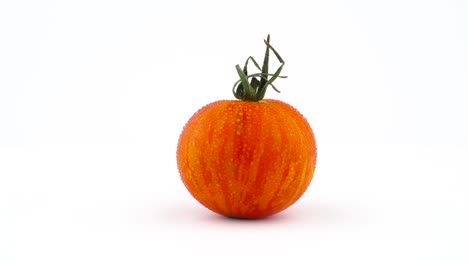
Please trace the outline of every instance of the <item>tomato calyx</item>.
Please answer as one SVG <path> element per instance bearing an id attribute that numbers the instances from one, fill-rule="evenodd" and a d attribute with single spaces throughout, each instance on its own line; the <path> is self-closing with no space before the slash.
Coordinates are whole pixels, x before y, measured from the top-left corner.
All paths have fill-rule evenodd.
<path id="1" fill-rule="evenodd" d="M 278 78 L 287 78 L 287 76 L 281 76 L 280 74 L 282 69 L 284 65 L 284 61 L 278 53 L 270 44 L 270 35 L 268 35 L 266 40 L 264 40 L 266 46 L 266 50 L 262 67 L 261 69 L 259 65 L 251 55 L 246 61 L 243 70 L 237 63 L 236 68 L 237 72 L 240 78 L 233 86 L 233 93 L 236 98 L 240 100 L 247 101 L 257 102 L 263 99 L 265 95 L 267 87 L 271 85 L 274 90 L 279 93 L 280 91 L 271 83 Z M 268 73 L 269 57 L 269 53 L 270 49 L 272 50 L 278 60 L 281 64 L 274 74 Z M 261 71 L 261 73 L 248 74 L 247 66 L 250 60 L 252 61 L 257 69 Z M 256 78 L 259 76 L 260 80 Z M 251 79 L 250 84 L 249 79 Z"/>

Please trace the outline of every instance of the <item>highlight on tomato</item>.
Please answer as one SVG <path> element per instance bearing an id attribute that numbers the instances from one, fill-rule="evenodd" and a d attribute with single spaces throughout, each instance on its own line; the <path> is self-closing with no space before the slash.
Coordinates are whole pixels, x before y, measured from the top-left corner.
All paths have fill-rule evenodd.
<path id="1" fill-rule="evenodd" d="M 253 219 L 269 216 L 284 210 L 296 202 L 305 192 L 313 178 L 316 162 L 316 143 L 314 134 L 307 120 L 292 106 L 282 101 L 264 98 L 266 90 L 270 86 L 279 92 L 273 84 L 276 78 L 287 78 L 280 74 L 285 62 L 270 43 L 269 35 L 265 41 L 266 47 L 265 57 L 261 68 L 253 57 L 248 57 L 243 68 L 236 64 L 236 69 L 240 78 L 234 85 L 232 90 L 236 100 L 222 100 L 210 103 L 199 110 L 188 120 L 178 140 L 177 153 L 177 163 L 179 172 L 184 185 L 195 199 L 207 208 L 217 213 L 228 217 Z M 272 75 L 268 70 L 270 50 L 281 64 Z M 247 65 L 251 61 L 260 73 L 248 74 Z"/>

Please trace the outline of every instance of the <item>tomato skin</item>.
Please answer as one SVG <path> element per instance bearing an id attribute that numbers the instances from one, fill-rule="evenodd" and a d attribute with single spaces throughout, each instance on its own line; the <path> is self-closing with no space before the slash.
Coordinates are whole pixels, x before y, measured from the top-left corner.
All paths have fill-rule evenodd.
<path id="1" fill-rule="evenodd" d="M 182 181 L 193 197 L 210 210 L 229 217 L 246 218 L 259 218 L 269 216 L 285 209 L 297 201 L 307 189 L 313 177 L 316 161 L 316 146 L 314 134 L 306 119 L 290 105 L 277 100 L 266 99 L 258 102 L 224 100 L 211 103 L 198 110 L 189 120 L 180 135 L 177 150 L 177 162 Z"/>

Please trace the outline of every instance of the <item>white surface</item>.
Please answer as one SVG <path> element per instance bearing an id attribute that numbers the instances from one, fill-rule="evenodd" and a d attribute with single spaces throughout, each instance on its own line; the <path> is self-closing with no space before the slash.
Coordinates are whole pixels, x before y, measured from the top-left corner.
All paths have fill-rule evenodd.
<path id="1" fill-rule="evenodd" d="M 4 1 L 0 3 L 0 263 L 176 263 L 180 260 L 192 263 L 308 262 L 315 263 L 467 263 L 468 181 L 468 105 L 468 5 L 462 1 L 361 1 L 276 1 L 172 1 L 164 4 L 156 1 Z M 262 40 L 268 32 L 272 34 L 272 42 L 286 61 L 284 72 L 290 79 L 277 81 L 281 95 L 268 90 L 267 97 L 280 99 L 295 106 L 308 118 L 317 136 L 318 158 L 316 174 L 309 189 L 299 202 L 281 214 L 259 221 L 235 221 L 212 214 L 192 199 L 179 179 L 175 159 L 177 138 L 185 122 L 201 106 L 215 100 L 232 98 L 230 87 L 237 80 L 234 65 L 253 55 L 260 60 L 264 49 Z"/>

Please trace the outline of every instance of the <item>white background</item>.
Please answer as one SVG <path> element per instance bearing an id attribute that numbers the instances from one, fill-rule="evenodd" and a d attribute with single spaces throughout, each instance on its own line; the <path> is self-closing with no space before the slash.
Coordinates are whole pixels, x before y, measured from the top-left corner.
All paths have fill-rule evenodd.
<path id="1" fill-rule="evenodd" d="M 12 1 L 0 1 L 0 263 L 252 263 L 432 263 L 468 263 L 468 226 L 468 105 L 468 2 L 459 0 L 320 1 Z M 253 54 L 260 61 L 264 51 L 263 39 L 270 32 L 273 44 L 287 62 L 283 72 L 290 78 L 276 82 L 281 94 L 268 90 L 267 97 L 283 100 L 294 106 L 307 117 L 317 136 L 318 158 L 316 174 L 306 194 L 293 206 L 278 215 L 258 221 L 230 220 L 212 213 L 197 203 L 185 189 L 178 175 L 175 158 L 177 139 L 185 122 L 198 108 L 212 101 L 232 98 L 231 87 L 237 79 L 234 66 Z"/>

